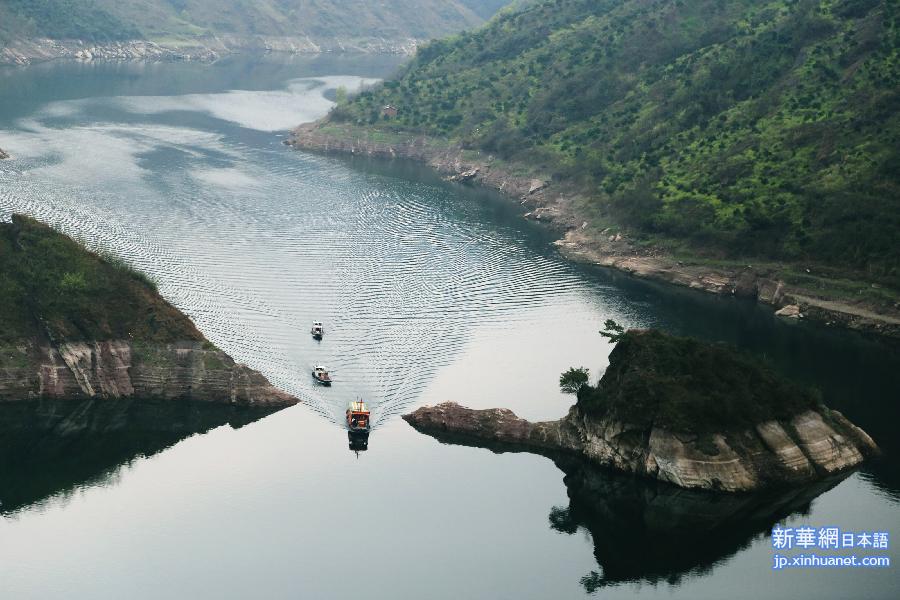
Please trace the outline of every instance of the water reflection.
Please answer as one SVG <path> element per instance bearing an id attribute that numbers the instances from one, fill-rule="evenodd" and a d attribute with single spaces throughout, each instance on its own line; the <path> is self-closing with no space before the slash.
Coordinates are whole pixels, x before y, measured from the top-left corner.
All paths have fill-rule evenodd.
<path id="1" fill-rule="evenodd" d="M 357 453 L 368 450 L 369 431 L 349 431 L 347 432 L 349 444 L 349 449 Z"/>
<path id="2" fill-rule="evenodd" d="M 812 500 L 832 488 L 845 478 L 847 474 L 806 487 L 756 495 L 724 495 L 685 490 L 669 485 L 632 478 L 569 459 L 555 462 L 565 473 L 564 481 L 569 499 L 569 507 L 552 507 L 549 517 L 551 529 L 570 534 L 583 530 L 589 532 L 594 542 L 594 555 L 600 568 L 585 575 L 580 581 L 587 592 L 592 593 L 604 587 L 625 582 L 637 582 L 678 584 L 684 575 L 706 573 L 724 560 L 749 546 L 752 541 L 792 514 L 809 514 Z"/>
<path id="3" fill-rule="evenodd" d="M 10 514 L 52 497 L 66 497 L 82 487 L 114 479 L 122 466 L 141 456 L 151 456 L 194 434 L 203 433 L 226 424 L 236 429 L 270 414 L 274 410 L 217 404 L 126 399 L 115 401 L 85 400 L 47 400 L 0 403 L 0 514 Z"/>
<path id="4" fill-rule="evenodd" d="M 707 574 L 726 559 L 749 547 L 753 541 L 790 516 L 810 514 L 812 501 L 844 480 L 853 472 L 843 473 L 804 487 L 783 489 L 755 494 L 720 494 L 683 489 L 669 484 L 626 475 L 593 465 L 577 457 L 551 452 L 535 452 L 549 457 L 563 473 L 569 502 L 568 507 L 554 506 L 549 513 L 549 524 L 553 530 L 570 535 L 584 530 L 591 535 L 598 570 L 590 572 L 579 580 L 587 593 L 594 593 L 602 588 L 624 583 L 666 583 L 677 586 L 685 575 Z M 497 453 L 524 452 L 520 447 L 497 442 L 475 442 L 470 438 L 444 432 L 428 434 L 442 443 L 485 448 Z"/>

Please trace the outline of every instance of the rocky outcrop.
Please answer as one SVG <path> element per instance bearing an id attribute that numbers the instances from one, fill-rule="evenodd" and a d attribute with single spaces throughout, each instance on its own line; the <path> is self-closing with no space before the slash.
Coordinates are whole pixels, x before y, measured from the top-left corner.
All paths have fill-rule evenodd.
<path id="1" fill-rule="evenodd" d="M 608 228 L 597 231 L 578 213 L 576 200 L 583 194 L 577 189 L 536 175 L 535 170 L 529 166 L 498 161 L 492 155 L 463 148 L 457 144 L 420 135 L 371 130 L 327 121 L 305 124 L 294 129 L 284 143 L 298 149 L 322 153 L 335 153 L 387 158 L 403 158 L 427 164 L 449 181 L 479 185 L 496 190 L 520 203 L 524 217 L 550 225 L 563 233 L 556 245 L 566 258 L 623 271 L 637 277 L 659 281 L 719 295 L 753 298 L 776 309 L 795 304 L 807 320 L 893 337 L 900 337 L 900 306 L 876 305 L 830 297 L 821 289 L 808 290 L 798 285 L 785 282 L 777 268 L 747 265 L 735 267 L 680 261 L 655 248 L 638 247 L 623 231 Z"/>
<path id="2" fill-rule="evenodd" d="M 297 404 L 297 399 L 275 388 L 259 373 L 244 365 L 237 364 L 226 354 L 206 342 L 190 341 L 175 343 L 142 343 L 125 340 L 113 340 L 86 342 L 67 342 L 56 345 L 30 340 L 0 347 L 0 402 L 40 399 L 101 399 L 146 398 L 170 400 L 183 400 L 263 407 L 281 407 Z"/>
<path id="3" fill-rule="evenodd" d="M 23 65 L 57 59 L 100 60 L 181 61 L 209 61 L 217 59 L 221 53 L 203 44 L 185 47 L 169 47 L 145 40 L 119 41 L 100 44 L 78 40 L 61 40 L 40 38 L 38 39 L 17 40 L 9 43 L 0 50 L 0 64 L 15 65 Z"/>
<path id="4" fill-rule="evenodd" d="M 21 65 L 56 59 L 99 60 L 180 61 L 213 61 L 225 55 L 242 52 L 281 52 L 294 54 L 346 53 L 394 54 L 412 55 L 420 41 L 414 38 L 387 39 L 378 37 L 364 38 L 328 38 L 261 36 L 238 36 L 220 35 L 212 37 L 200 37 L 188 43 L 171 46 L 145 40 L 116 41 L 101 44 L 80 40 L 35 39 L 15 40 L 0 49 L 0 64 Z"/>
<path id="5" fill-rule="evenodd" d="M 423 407 L 402 417 L 418 430 L 448 441 L 459 440 L 553 455 L 558 454 L 577 455 L 595 464 L 673 484 L 682 488 L 734 492 L 748 492 L 780 486 L 804 484 L 850 470 L 878 450 L 870 437 L 847 421 L 840 413 L 823 407 L 803 413 L 786 422 L 773 421 L 761 423 L 752 429 L 717 433 L 708 437 L 674 432 L 660 428 L 635 426 L 612 419 L 595 419 L 574 406 L 566 417 L 558 421 L 531 423 L 504 409 L 472 410 L 451 402 L 431 407 Z"/>
<path id="6" fill-rule="evenodd" d="M 0 150 L 0 160 L 7 159 L 9 158 L 9 154 L 8 154 L 4 151 L 1 148 Z"/>

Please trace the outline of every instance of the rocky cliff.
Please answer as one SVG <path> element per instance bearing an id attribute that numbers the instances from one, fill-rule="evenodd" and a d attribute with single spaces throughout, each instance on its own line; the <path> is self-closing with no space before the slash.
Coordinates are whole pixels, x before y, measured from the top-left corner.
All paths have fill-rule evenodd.
<path id="1" fill-rule="evenodd" d="M 281 52 L 291 54 L 352 53 L 413 55 L 420 41 L 414 38 L 387 39 L 375 37 L 361 38 L 340 38 L 314 39 L 307 36 L 296 37 L 280 36 L 222 36 L 202 37 L 173 45 L 145 40 L 127 40 L 102 43 L 78 40 L 40 38 L 17 40 L 0 49 L 0 65 L 23 65 L 57 59 L 126 61 L 131 60 L 162 62 L 191 61 L 209 62 L 230 54 L 246 52 Z"/>
<path id="2" fill-rule="evenodd" d="M 281 407 L 296 404 L 295 398 L 275 388 L 259 373 L 243 365 L 235 363 L 228 355 L 205 342 L 187 340 L 173 343 L 137 342 L 130 340 L 116 340 L 65 342 L 57 345 L 36 339 L 23 339 L 17 343 L 0 346 L 0 402 L 36 399 L 102 399 L 145 398 L 198 401 L 240 405 Z"/>
<path id="3" fill-rule="evenodd" d="M 610 357 L 610 366 L 596 388 L 585 387 L 566 417 L 557 421 L 532 423 L 505 409 L 472 410 L 453 403 L 421 408 L 403 418 L 413 426 L 440 439 L 459 439 L 552 455 L 575 455 L 595 464 L 677 485 L 684 488 L 736 492 L 748 492 L 781 486 L 805 484 L 848 471 L 879 450 L 871 438 L 841 415 L 741 356 L 730 357 L 730 350 L 651 332 L 628 332 Z"/>
<path id="4" fill-rule="evenodd" d="M 531 423 L 504 409 L 472 410 L 453 403 L 446 403 L 431 407 L 422 407 L 403 418 L 416 428 L 443 440 L 470 440 L 547 454 L 559 453 L 576 454 L 598 465 L 663 481 L 685 488 L 732 492 L 749 492 L 782 485 L 801 485 L 852 469 L 878 450 L 871 438 L 836 411 L 825 409 L 807 411 L 786 422 L 766 421 L 751 429 L 716 433 L 711 438 L 712 446 L 705 446 L 700 435 L 679 433 L 656 427 L 648 429 L 610 419 L 593 419 L 574 406 L 566 417 L 558 421 Z"/>
<path id="5" fill-rule="evenodd" d="M 10 223 L 0 223 L 0 403 L 41 399 L 115 399 L 132 398 L 197 401 L 259 407 L 282 407 L 298 403 L 297 399 L 271 386 L 261 374 L 235 361 L 206 340 L 190 320 L 157 293 L 154 283 L 127 266 L 91 253 L 73 240 L 29 218 L 16 215 Z"/>

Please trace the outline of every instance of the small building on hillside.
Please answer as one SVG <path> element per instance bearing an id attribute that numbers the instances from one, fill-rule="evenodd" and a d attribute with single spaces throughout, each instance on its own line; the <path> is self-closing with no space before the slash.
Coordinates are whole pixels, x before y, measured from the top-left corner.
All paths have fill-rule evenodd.
<path id="1" fill-rule="evenodd" d="M 382 107 L 382 116 L 389 118 L 393 118 L 397 116 L 399 111 L 395 106 L 389 104 Z"/>

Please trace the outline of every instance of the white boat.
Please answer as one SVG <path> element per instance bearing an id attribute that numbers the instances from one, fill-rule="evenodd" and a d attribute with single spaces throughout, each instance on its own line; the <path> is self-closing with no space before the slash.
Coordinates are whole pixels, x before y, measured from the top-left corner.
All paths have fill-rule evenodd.
<path id="1" fill-rule="evenodd" d="M 322 340 L 324 335 L 324 328 L 321 322 L 315 321 L 311 329 L 311 333 L 313 338 L 317 340 Z"/>
<path id="2" fill-rule="evenodd" d="M 332 382 L 332 379 L 327 369 L 324 366 L 318 365 L 313 368 L 312 374 L 313 378 L 319 383 L 326 386 L 330 386 Z"/>

